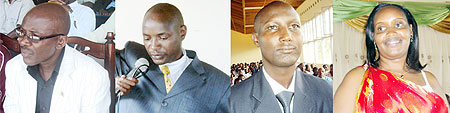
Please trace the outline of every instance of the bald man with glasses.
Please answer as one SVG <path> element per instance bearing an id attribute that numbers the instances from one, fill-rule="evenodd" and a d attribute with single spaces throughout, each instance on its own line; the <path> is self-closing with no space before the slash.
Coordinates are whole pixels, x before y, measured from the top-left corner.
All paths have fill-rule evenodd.
<path id="1" fill-rule="evenodd" d="M 71 112 L 82 113 L 86 112 L 91 113 L 105 113 L 109 112 L 110 99 L 109 84 L 109 80 L 107 71 L 92 59 L 70 47 L 66 47 L 70 25 L 70 20 L 68 12 L 61 5 L 54 3 L 44 3 L 31 9 L 24 18 L 22 25 L 18 25 L 16 29 L 16 33 L 20 45 L 21 53 L 9 61 L 6 66 L 6 95 L 3 107 L 6 113 L 29 113 L 33 112 L 40 113 L 54 113 Z"/>

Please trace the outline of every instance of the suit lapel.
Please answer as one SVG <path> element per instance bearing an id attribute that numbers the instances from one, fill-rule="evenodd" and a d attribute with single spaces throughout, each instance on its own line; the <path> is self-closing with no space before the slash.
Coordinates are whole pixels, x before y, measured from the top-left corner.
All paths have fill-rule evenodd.
<path id="1" fill-rule="evenodd" d="M 184 71 L 171 90 L 166 96 L 165 98 L 168 98 L 176 95 L 190 89 L 195 87 L 204 83 L 206 79 L 206 76 L 202 76 L 205 72 L 203 64 L 197 57 L 195 52 L 188 50 L 186 50 L 187 55 L 188 57 L 193 59 L 192 61 Z M 167 92 L 166 91 L 163 74 L 159 68 L 158 66 L 153 63 L 151 63 L 149 69 L 149 70 L 146 75 L 155 85 L 161 93 L 165 94 Z"/>
<path id="2" fill-rule="evenodd" d="M 189 65 L 184 71 L 180 77 L 166 97 L 167 98 L 174 96 L 185 91 L 195 87 L 199 85 L 203 84 L 203 82 L 205 82 L 206 77 L 198 73 L 194 70 L 192 65 Z"/>
<path id="3" fill-rule="evenodd" d="M 57 79 L 62 76 L 71 75 L 76 68 L 75 66 L 74 59 L 75 61 L 74 56 L 74 52 L 79 52 L 77 51 L 76 50 L 72 48 L 67 45 L 66 46 L 64 51 L 64 55 L 63 58 L 61 62 L 60 69 L 59 73 L 57 77 L 58 77 Z M 56 83 L 55 84 L 56 86 Z"/>
<path id="4" fill-rule="evenodd" d="M 22 91 L 25 92 L 21 94 L 25 95 L 27 96 L 20 97 L 18 98 L 23 98 L 22 102 L 24 103 L 24 106 L 30 106 L 27 108 L 28 107 L 23 107 L 22 111 L 23 110 L 26 110 L 23 112 L 34 112 L 35 110 L 36 104 L 37 86 L 37 81 L 33 79 L 30 75 L 29 76 L 26 69 L 25 71 L 24 69 L 23 73 L 27 73 L 22 75 L 28 75 L 28 77 L 25 78 L 24 84 L 29 85 L 23 88 L 26 89 Z M 25 69 L 27 68 L 22 68 Z M 19 82 L 18 80 L 17 82 Z M 27 101 L 24 101 L 25 100 Z"/>
<path id="5" fill-rule="evenodd" d="M 205 74 L 204 65 L 198 58 L 195 54 L 187 50 L 186 52 L 188 57 L 193 59 L 192 61 L 184 71 L 180 77 L 174 85 L 174 86 L 171 90 L 166 97 L 167 98 L 174 96 L 181 93 L 185 91 L 193 88 L 197 86 L 202 85 L 206 80 L 206 76 L 203 74 Z"/>
<path id="6" fill-rule="evenodd" d="M 311 100 L 307 94 L 311 94 L 307 92 L 308 90 L 307 84 L 305 83 L 304 78 L 305 75 L 297 70 L 295 75 L 296 77 L 295 91 L 294 96 L 293 109 L 293 113 L 297 113 L 306 112 L 310 113 L 314 111 L 311 110 L 316 106 L 312 106 L 314 105 L 314 101 Z M 308 74 L 307 76 L 309 76 Z"/>
<path id="7" fill-rule="evenodd" d="M 146 74 L 146 78 L 147 76 L 149 80 L 152 81 L 158 90 L 162 92 L 160 93 L 164 93 L 166 92 L 165 87 L 164 79 L 163 74 L 160 70 L 158 66 L 159 65 L 156 65 L 152 63 L 153 64 L 150 64 L 148 72 Z"/>
<path id="8" fill-rule="evenodd" d="M 61 62 L 60 69 L 59 73 L 57 77 L 54 85 L 54 89 L 53 89 L 51 102 L 50 113 L 59 112 L 64 109 L 64 104 L 62 104 L 64 100 L 64 98 L 69 98 L 61 95 L 67 94 L 74 93 L 70 90 L 72 86 L 64 85 L 65 84 L 72 84 L 73 80 L 71 76 L 72 76 L 74 71 L 76 68 L 74 58 L 76 50 L 66 45 L 63 58 Z"/>
<path id="9" fill-rule="evenodd" d="M 252 93 L 252 97 L 257 101 L 253 102 L 255 103 L 253 110 L 254 112 L 259 113 L 281 113 L 281 109 L 280 109 L 277 101 L 269 84 L 265 78 L 263 73 L 264 72 L 260 71 L 253 76 L 255 77 L 253 83 Z"/>

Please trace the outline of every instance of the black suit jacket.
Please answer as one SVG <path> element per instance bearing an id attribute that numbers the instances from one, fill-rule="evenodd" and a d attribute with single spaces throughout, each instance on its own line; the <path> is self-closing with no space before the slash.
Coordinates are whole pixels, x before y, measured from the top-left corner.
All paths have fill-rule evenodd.
<path id="1" fill-rule="evenodd" d="M 242 82 L 235 85 L 231 88 L 230 105 L 232 113 L 283 113 L 279 106 L 276 98 L 271 88 L 264 75 L 263 71 L 259 71 L 249 78 Z M 304 73 L 296 70 L 295 88 L 293 106 L 293 113 L 332 113 L 332 88 L 331 83 L 319 78 Z"/>

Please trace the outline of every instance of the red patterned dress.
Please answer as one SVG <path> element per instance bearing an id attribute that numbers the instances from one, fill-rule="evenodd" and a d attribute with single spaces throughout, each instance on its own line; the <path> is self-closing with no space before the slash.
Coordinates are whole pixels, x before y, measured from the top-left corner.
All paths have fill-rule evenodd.
<path id="1" fill-rule="evenodd" d="M 369 66 L 364 75 L 364 78 L 360 86 L 359 91 L 357 95 L 355 107 L 355 112 L 358 113 L 448 113 L 448 109 L 446 105 L 444 100 L 437 94 L 432 91 L 431 88 L 426 88 L 392 74 L 390 72 L 379 69 L 377 69 Z"/>

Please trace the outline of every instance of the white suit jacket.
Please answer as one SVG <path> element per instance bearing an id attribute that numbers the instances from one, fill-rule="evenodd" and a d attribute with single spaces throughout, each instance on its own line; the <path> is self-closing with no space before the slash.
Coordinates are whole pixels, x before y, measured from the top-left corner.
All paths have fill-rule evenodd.
<path id="1" fill-rule="evenodd" d="M 50 108 L 50 113 L 105 113 L 109 112 L 110 98 L 110 84 L 107 71 L 92 59 L 70 47 L 66 45 L 64 54 L 59 72 L 53 90 Z M 20 54 L 8 61 L 6 68 L 6 95 L 4 105 L 4 109 L 6 113 L 34 113 L 36 105 L 37 81 L 26 71 L 27 65 L 24 63 L 22 55 Z"/>

